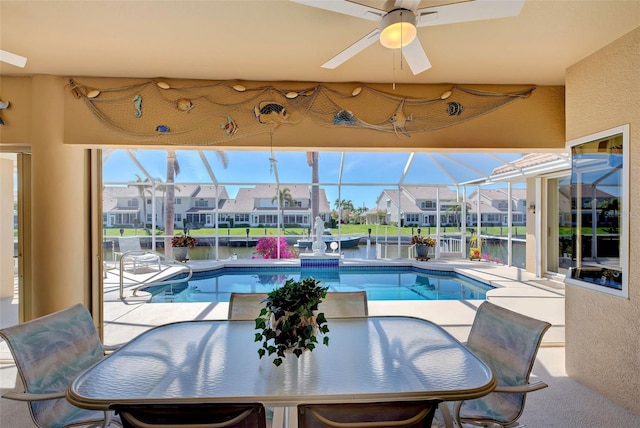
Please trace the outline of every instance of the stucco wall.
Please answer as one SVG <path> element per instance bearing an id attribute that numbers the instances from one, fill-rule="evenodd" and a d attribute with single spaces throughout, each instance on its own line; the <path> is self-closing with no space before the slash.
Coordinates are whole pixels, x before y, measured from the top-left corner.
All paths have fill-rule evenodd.
<path id="1" fill-rule="evenodd" d="M 399 137 L 394 134 L 367 129 L 355 129 L 321 126 L 307 119 L 295 124 L 284 124 L 274 131 L 273 146 L 288 150 L 307 150 L 314 148 L 329 150 L 433 150 L 442 151 L 502 149 L 521 151 L 561 150 L 564 146 L 564 88 L 556 86 L 540 86 L 527 98 L 519 100 L 483 115 L 446 128 Z M 126 140 L 114 132 L 97 119 L 82 100 L 74 98 L 68 90 L 64 105 L 65 117 L 65 144 L 96 145 L 128 144 Z M 452 85 L 398 85 L 394 91 L 388 84 L 368 84 L 372 88 L 397 96 L 405 96 L 409 98 L 438 98 L 444 92 L 451 89 Z M 231 140 L 227 143 L 214 145 L 218 149 L 226 150 L 251 149 L 270 147 L 271 141 L 267 132 L 253 136 Z M 73 81 L 88 87 L 102 89 L 115 88 L 149 81 L 145 80 L 94 78 L 78 78 Z M 258 87 L 271 86 L 285 90 L 292 90 L 311 87 L 317 84 L 310 82 L 242 82 L 247 87 Z M 532 85 L 509 86 L 503 85 L 460 85 L 467 88 L 496 92 L 511 92 L 526 89 Z M 323 85 L 346 94 L 351 93 L 358 83 L 328 83 Z M 176 80 L 166 80 L 172 86 L 204 85 L 211 82 Z"/>
<path id="2" fill-rule="evenodd" d="M 630 198 L 629 299 L 614 297 L 567 284 L 566 297 L 566 365 L 568 374 L 611 400 L 635 413 L 640 415 L 640 402 L 637 395 L 640 390 L 640 269 L 634 256 L 640 256 L 640 194 L 636 184 L 640 182 L 640 27 L 569 68 L 566 79 L 566 111 L 567 141 L 628 123 L 630 124 Z"/>
<path id="3" fill-rule="evenodd" d="M 0 127 L 0 144 L 18 146 L 28 146 L 31 141 L 32 95 L 32 78 L 28 77 L 14 77 L 0 76 L 0 100 L 10 102 L 9 108 L 2 111 L 2 115 L 5 125 Z"/>

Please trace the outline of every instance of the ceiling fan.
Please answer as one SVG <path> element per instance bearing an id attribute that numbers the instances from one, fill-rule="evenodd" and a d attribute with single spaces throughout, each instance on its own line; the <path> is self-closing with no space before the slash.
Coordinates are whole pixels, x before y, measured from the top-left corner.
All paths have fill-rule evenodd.
<path id="1" fill-rule="evenodd" d="M 26 66 L 27 58 L 10 52 L 4 50 L 0 50 L 0 61 L 22 68 Z"/>
<path id="2" fill-rule="evenodd" d="M 468 0 L 436 6 L 419 8 L 421 0 L 378 1 L 384 9 L 375 8 L 348 0 L 290 0 L 297 3 L 343 14 L 379 22 L 378 27 L 322 65 L 323 68 L 334 69 L 379 40 L 383 46 L 394 49 L 400 49 L 414 76 L 428 69 L 431 65 L 417 35 L 416 28 L 439 25 L 517 16 L 520 12 L 525 0 Z"/>

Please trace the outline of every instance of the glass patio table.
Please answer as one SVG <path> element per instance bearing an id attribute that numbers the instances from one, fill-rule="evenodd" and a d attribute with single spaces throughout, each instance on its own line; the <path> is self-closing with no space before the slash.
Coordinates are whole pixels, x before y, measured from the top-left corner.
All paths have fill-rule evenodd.
<path id="1" fill-rule="evenodd" d="M 188 321 L 159 326 L 145 332 L 78 376 L 66 392 L 69 401 L 82 408 L 106 410 L 114 406 L 131 404 L 228 403 L 245 403 L 260 402 L 267 406 L 291 407 L 303 402 L 366 402 L 412 400 L 457 400 L 475 398 L 488 394 L 495 388 L 496 381 L 490 368 L 438 325 L 425 320 L 408 317 L 386 316 L 329 320 L 329 346 L 319 345 L 311 352 L 306 352 L 299 358 L 289 354 L 277 368 L 270 358 L 258 356 L 259 343 L 253 342 L 256 333 L 254 321 Z"/>

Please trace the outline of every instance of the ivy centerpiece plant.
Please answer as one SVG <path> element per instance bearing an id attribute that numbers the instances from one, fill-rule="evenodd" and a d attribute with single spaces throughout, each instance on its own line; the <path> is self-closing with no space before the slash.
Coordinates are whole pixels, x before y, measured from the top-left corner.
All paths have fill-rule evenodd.
<path id="1" fill-rule="evenodd" d="M 268 293 L 268 297 L 263 301 L 264 306 L 255 321 L 255 328 L 260 331 L 255 334 L 255 342 L 261 342 L 261 346 L 258 350 L 259 357 L 276 355 L 273 361 L 274 365 L 279 366 L 287 353 L 292 353 L 298 357 L 306 350 L 312 351 L 318 343 L 316 335 L 323 334 L 323 344 L 328 346 L 329 339 L 326 335 L 329 331 L 324 313 L 318 313 L 318 306 L 326 296 L 328 287 L 319 286 L 320 282 L 313 278 L 304 278 L 299 281 L 289 279 L 280 287 Z"/>

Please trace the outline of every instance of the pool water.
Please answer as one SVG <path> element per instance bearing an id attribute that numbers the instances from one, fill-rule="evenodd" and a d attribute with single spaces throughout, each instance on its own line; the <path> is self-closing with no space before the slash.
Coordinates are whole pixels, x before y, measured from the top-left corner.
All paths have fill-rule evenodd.
<path id="1" fill-rule="evenodd" d="M 338 269 L 301 269 L 296 267 L 286 268 L 243 268 L 229 267 L 209 272 L 197 273 L 186 283 L 149 287 L 144 290 L 152 294 L 152 302 L 162 303 L 173 302 L 228 302 L 231 292 L 268 292 L 281 285 L 288 279 L 298 280 L 302 277 L 312 277 L 319 280 L 333 292 L 366 290 L 368 300 L 375 301 L 402 300 L 486 300 L 486 292 L 494 287 L 453 272 L 445 272 L 409 267 L 342 267 Z"/>

